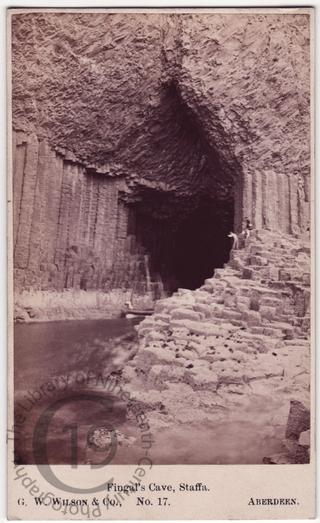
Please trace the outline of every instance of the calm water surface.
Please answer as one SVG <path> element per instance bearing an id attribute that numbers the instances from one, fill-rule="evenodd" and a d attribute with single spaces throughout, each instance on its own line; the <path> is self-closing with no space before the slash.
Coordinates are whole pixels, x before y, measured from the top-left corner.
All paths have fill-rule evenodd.
<path id="1" fill-rule="evenodd" d="M 48 322 L 25 324 L 16 324 L 14 332 L 15 356 L 15 385 L 16 391 L 30 389 L 35 389 L 53 376 L 74 371 L 74 358 L 70 357 L 80 349 L 90 345 L 96 339 L 107 340 L 132 331 L 135 325 L 131 320 L 121 319 L 109 319 L 107 320 L 83 320 Z"/>
<path id="2" fill-rule="evenodd" d="M 20 324 L 15 325 L 15 412 L 25 416 L 25 420 L 17 425 L 17 433 L 15 449 L 18 463 L 34 463 L 37 459 L 33 447 L 33 440 L 37 423 L 47 409 L 61 399 L 73 395 L 73 399 L 60 406 L 51 418 L 45 443 L 48 463 L 70 464 L 73 458 L 78 463 L 100 463 L 104 456 L 88 447 L 88 434 L 97 428 L 109 427 L 118 430 L 129 437 L 135 438 L 135 443 L 130 445 L 123 444 L 118 445 L 116 454 L 112 460 L 113 464 L 137 463 L 144 454 L 141 441 L 141 434 L 136 423 L 127 420 L 124 402 L 102 391 L 103 396 L 114 400 L 111 410 L 98 403 L 84 399 L 74 400 L 74 392 L 79 395 L 79 388 L 53 394 L 38 401 L 36 391 L 54 377 L 74 372 L 85 368 L 81 359 L 87 352 L 91 354 L 91 362 L 100 365 L 101 352 L 92 350 L 96 339 L 107 340 L 133 331 L 135 325 L 131 320 L 121 319 L 111 320 L 90 320 Z M 261 421 L 261 413 L 264 413 L 264 419 L 271 419 L 276 407 L 271 398 L 266 407 L 265 398 L 261 396 L 253 401 L 243 421 L 229 421 L 201 424 L 191 424 L 173 429 L 153 432 L 154 443 L 151 451 L 153 462 L 171 464 L 195 463 L 238 464 L 262 463 L 263 457 L 283 450 L 281 440 L 283 436 L 282 429 L 269 437 L 261 437 L 261 430 L 265 421 Z M 101 365 L 101 370 L 112 366 L 115 355 L 111 350 L 110 357 L 106 354 Z M 72 436 L 77 439 L 76 457 L 72 443 Z M 103 349 L 104 355 L 109 349 Z"/>

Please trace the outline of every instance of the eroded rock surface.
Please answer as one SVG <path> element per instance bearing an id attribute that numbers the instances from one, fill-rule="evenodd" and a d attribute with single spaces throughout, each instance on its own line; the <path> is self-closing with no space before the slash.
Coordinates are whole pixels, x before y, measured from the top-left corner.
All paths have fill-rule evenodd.
<path id="1" fill-rule="evenodd" d="M 168 84 L 176 87 L 182 103 L 199 119 L 209 141 L 225 165 L 230 162 L 229 151 L 233 149 L 238 159 L 250 161 L 251 171 L 258 160 L 260 169 L 292 174 L 295 169 L 301 173 L 303 161 L 308 165 L 309 155 L 307 135 L 309 94 L 306 79 L 309 74 L 309 19 L 308 15 L 242 14 L 215 14 L 205 14 L 122 14 L 67 14 L 41 13 L 19 14 L 13 16 L 14 86 L 14 126 L 29 133 L 34 132 L 40 137 L 49 137 L 51 143 L 74 152 L 77 158 L 104 165 L 118 163 L 122 174 L 124 167 L 130 175 L 135 173 L 135 158 L 139 151 L 138 176 L 143 177 L 163 178 L 164 169 L 152 153 L 168 154 L 172 151 L 175 165 L 169 167 L 169 179 L 183 156 L 181 147 L 174 148 L 180 140 L 188 140 L 187 129 L 185 136 L 174 135 L 180 124 L 168 111 L 173 94 L 166 92 Z M 177 103 L 173 106 L 178 120 L 182 113 Z M 168 148 L 163 152 L 161 139 Z M 168 103 L 162 100 L 167 95 Z"/>

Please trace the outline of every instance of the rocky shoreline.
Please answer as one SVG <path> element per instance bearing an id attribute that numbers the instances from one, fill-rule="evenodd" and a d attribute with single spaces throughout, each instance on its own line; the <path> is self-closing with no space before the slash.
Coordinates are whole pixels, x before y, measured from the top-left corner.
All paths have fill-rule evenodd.
<path id="1" fill-rule="evenodd" d="M 283 455 L 279 462 L 292 462 L 292 444 L 289 454 L 286 429 L 292 401 L 300 403 L 310 417 L 310 251 L 300 239 L 267 231 L 255 231 L 243 249 L 232 252 L 230 262 L 222 269 L 216 270 L 213 278 L 207 279 L 202 287 L 194 291 L 181 289 L 171 297 L 157 302 L 154 315 L 147 318 L 137 326 L 139 338 L 139 351 L 125 368 L 122 374 L 127 387 L 148 414 L 150 424 L 156 433 L 166 432 L 174 434 L 179 426 L 189 427 L 228 422 L 253 422 L 261 440 L 279 434 L 283 441 Z M 304 433 L 304 447 L 308 447 Z M 300 440 L 298 434 L 295 443 Z"/>

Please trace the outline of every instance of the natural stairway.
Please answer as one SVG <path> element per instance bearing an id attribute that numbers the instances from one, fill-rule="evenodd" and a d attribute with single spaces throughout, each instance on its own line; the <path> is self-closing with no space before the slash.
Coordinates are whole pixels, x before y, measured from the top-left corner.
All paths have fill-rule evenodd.
<path id="1" fill-rule="evenodd" d="M 213 277 L 206 280 L 203 286 L 194 291 L 180 289 L 171 297 L 157 302 L 154 315 L 145 319 L 137 328 L 139 336 L 139 352 L 127 365 L 122 373 L 127 385 L 148 414 L 151 426 L 158 430 L 174 430 L 177 424 L 208 423 L 246 421 L 255 424 L 261 438 L 277 436 L 285 438 L 285 430 L 291 401 L 299 401 L 309 410 L 310 358 L 310 259 L 309 238 L 303 239 L 265 230 L 253 231 L 240 250 L 231 251 L 230 262 L 222 269 L 216 269 Z"/>

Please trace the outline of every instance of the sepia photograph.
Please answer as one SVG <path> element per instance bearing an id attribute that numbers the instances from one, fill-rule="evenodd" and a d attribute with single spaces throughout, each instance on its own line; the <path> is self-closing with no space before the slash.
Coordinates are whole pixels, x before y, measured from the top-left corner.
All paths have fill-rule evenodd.
<path id="1" fill-rule="evenodd" d="M 312 102 L 312 9 L 215 11 L 202 9 L 97 10 L 11 9 L 9 19 L 9 54 L 11 101 L 9 132 L 9 164 L 12 192 L 12 270 L 14 445 L 14 466 L 37 465 L 190 465 L 295 465 L 310 464 L 311 373 L 313 189 Z M 179 490 L 206 491 L 206 483 L 188 479 Z M 110 482 L 106 491 L 117 493 L 117 483 Z"/>

